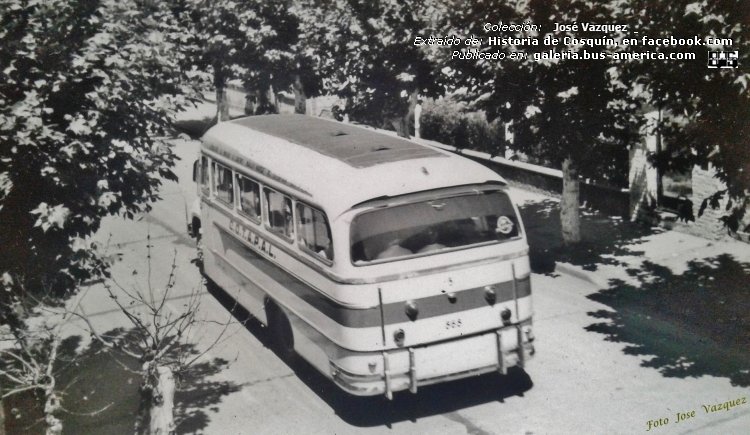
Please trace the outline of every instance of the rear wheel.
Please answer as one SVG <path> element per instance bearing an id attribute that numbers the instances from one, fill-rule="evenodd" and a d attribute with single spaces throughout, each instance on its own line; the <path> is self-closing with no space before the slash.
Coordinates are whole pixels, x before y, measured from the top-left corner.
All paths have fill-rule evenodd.
<path id="1" fill-rule="evenodd" d="M 294 359 L 295 354 L 294 347 L 294 339 L 291 325 L 287 317 L 279 307 L 272 302 L 268 302 L 266 308 L 268 323 L 269 333 L 273 349 L 280 357 L 286 361 L 290 361 Z"/>

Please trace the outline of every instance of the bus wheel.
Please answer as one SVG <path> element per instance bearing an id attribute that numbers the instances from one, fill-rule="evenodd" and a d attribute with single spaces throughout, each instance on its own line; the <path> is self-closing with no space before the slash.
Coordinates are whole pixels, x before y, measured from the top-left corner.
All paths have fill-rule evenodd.
<path id="1" fill-rule="evenodd" d="M 267 313 L 269 333 L 272 343 L 273 348 L 282 359 L 288 362 L 295 357 L 293 332 L 289 320 L 282 310 L 272 302 L 268 302 L 266 309 Z"/>

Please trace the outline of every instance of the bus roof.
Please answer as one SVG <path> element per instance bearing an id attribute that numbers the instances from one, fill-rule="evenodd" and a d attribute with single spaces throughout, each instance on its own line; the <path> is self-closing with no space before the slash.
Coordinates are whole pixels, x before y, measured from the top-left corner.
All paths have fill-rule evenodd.
<path id="1" fill-rule="evenodd" d="M 332 219 L 355 205 L 373 199 L 453 186 L 503 181 L 495 172 L 477 163 L 442 150 L 354 125 L 302 115 L 262 115 L 252 116 L 218 124 L 209 130 L 203 137 L 204 146 L 211 152 L 250 169 L 284 186 L 302 199 L 322 206 Z"/>

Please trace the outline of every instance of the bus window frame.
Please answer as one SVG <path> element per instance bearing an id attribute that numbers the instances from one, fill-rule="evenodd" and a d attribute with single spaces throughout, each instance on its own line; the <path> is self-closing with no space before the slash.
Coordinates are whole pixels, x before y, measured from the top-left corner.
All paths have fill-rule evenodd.
<path id="1" fill-rule="evenodd" d="M 322 209 L 313 206 L 303 201 L 296 200 L 294 206 L 294 220 L 295 234 L 297 242 L 296 243 L 300 250 L 309 256 L 328 266 L 332 266 L 335 258 L 335 251 L 333 241 L 333 234 L 328 216 Z M 302 224 L 298 209 L 296 208 L 302 206 L 318 212 L 323 216 L 329 236 L 331 258 L 324 257 L 306 246 L 298 241 L 301 234 L 299 226 Z"/>
<path id="2" fill-rule="evenodd" d="M 220 203 L 229 208 L 234 209 L 235 207 L 236 196 L 234 178 L 235 171 L 231 167 L 218 162 L 213 159 L 211 167 L 212 167 L 211 171 L 213 176 L 211 186 L 213 190 L 213 197 Z M 219 166 L 229 171 L 230 173 L 230 178 L 232 186 L 231 191 L 232 196 L 231 201 L 227 201 L 220 197 L 219 192 L 217 176 L 216 171 L 216 166 Z"/>
<path id="3" fill-rule="evenodd" d="M 242 173 L 235 171 L 234 173 L 236 184 L 237 211 L 241 215 L 257 225 L 259 225 L 263 222 L 264 210 L 264 190 L 267 188 L 257 180 Z M 240 178 L 243 178 L 258 186 L 258 202 L 259 214 L 256 216 L 246 212 L 243 207 L 242 203 Z"/>
<path id="4" fill-rule="evenodd" d="M 296 237 L 295 222 L 296 218 L 295 213 L 295 204 L 296 200 L 292 197 L 274 188 L 263 185 L 262 188 L 263 195 L 262 202 L 262 212 L 264 216 L 263 223 L 265 228 L 272 234 L 277 236 L 288 243 L 296 246 L 295 237 Z M 272 192 L 279 195 L 284 199 L 288 199 L 290 203 L 292 217 L 291 234 L 289 237 L 282 231 L 272 226 L 270 222 L 270 216 L 271 212 L 270 207 L 270 202 L 268 199 L 268 192 Z"/>
<path id="5" fill-rule="evenodd" d="M 207 197 L 211 197 L 212 191 L 212 180 L 210 167 L 213 160 L 204 154 L 200 154 L 199 175 L 199 179 L 200 192 L 202 196 Z M 204 160 L 206 163 L 206 171 L 204 176 L 203 164 Z M 208 181 L 205 184 L 204 181 Z"/>

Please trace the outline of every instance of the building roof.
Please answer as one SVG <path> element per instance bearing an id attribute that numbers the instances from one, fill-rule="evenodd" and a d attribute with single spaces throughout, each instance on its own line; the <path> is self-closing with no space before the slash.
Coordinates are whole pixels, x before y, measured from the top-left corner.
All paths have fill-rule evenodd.
<path id="1" fill-rule="evenodd" d="M 209 151 L 248 167 L 281 185 L 302 199 L 324 208 L 332 219 L 355 205 L 374 198 L 399 195 L 450 186 L 484 183 L 490 181 L 504 181 L 495 172 L 479 164 L 448 152 L 362 127 L 330 120 L 302 115 L 259 115 L 217 124 L 203 136 L 204 145 Z"/>

